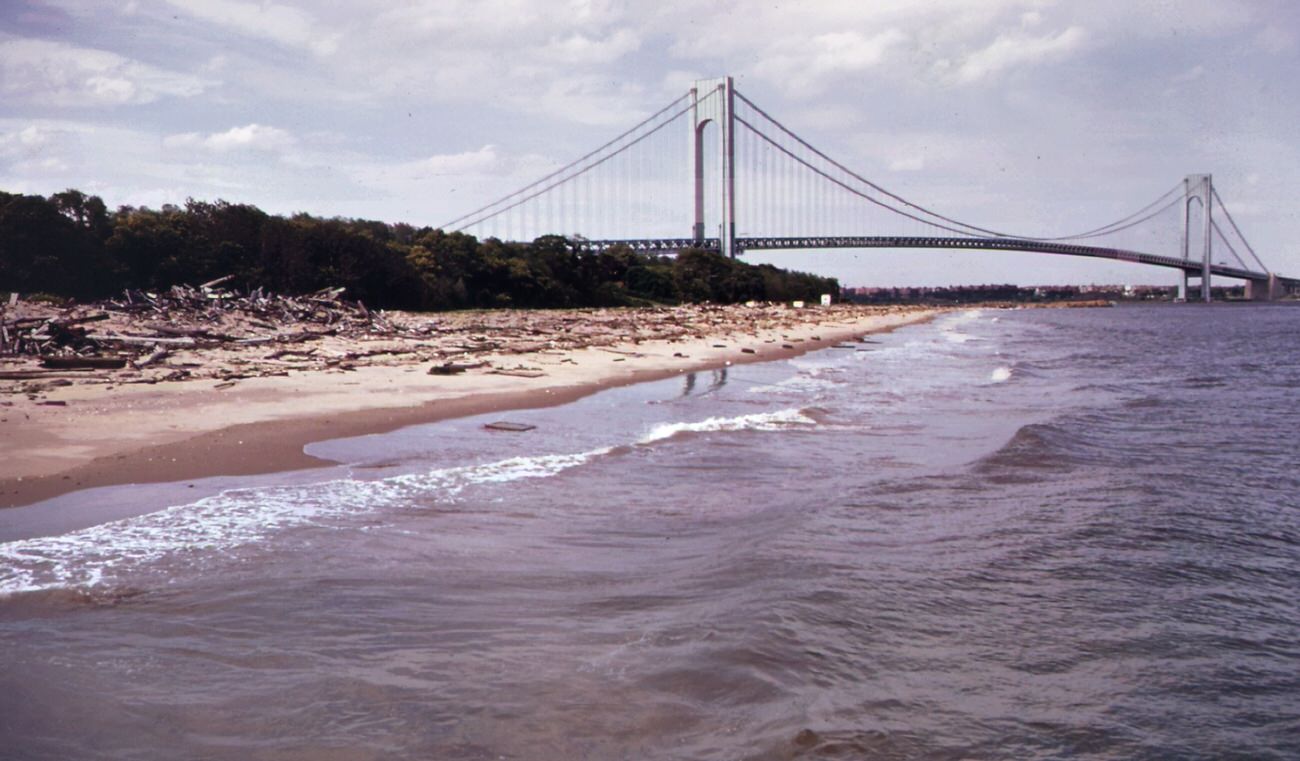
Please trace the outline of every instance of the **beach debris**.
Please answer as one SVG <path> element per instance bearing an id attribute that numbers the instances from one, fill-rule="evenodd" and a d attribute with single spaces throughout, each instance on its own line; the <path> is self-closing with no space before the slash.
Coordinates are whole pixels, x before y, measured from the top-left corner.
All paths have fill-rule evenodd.
<path id="1" fill-rule="evenodd" d="M 158 348 L 149 354 L 141 358 L 132 361 L 131 364 L 137 369 L 143 368 L 161 361 L 170 356 L 171 352 L 166 348 Z"/>
<path id="2" fill-rule="evenodd" d="M 123 357 L 95 356 L 73 356 L 48 356 L 40 358 L 42 367 L 53 369 L 117 369 L 125 367 L 128 360 Z"/>
<path id="3" fill-rule="evenodd" d="M 485 361 L 465 362 L 449 362 L 451 361 L 430 367 L 428 371 L 428 375 L 450 375 L 459 374 L 471 369 L 475 369 L 489 366 L 489 363 Z"/>
<path id="4" fill-rule="evenodd" d="M 534 378 L 543 377 L 547 374 L 539 368 L 530 368 L 521 366 L 514 368 L 499 368 L 487 371 L 490 374 L 502 375 L 529 378 Z M 618 358 L 612 361 L 623 361 L 623 358 Z"/>
<path id="5" fill-rule="evenodd" d="M 608 309 L 527 310 L 511 309 L 434 313 L 386 312 L 348 299 L 340 287 L 291 296 L 236 288 L 233 278 L 222 277 L 194 286 L 178 286 L 152 291 L 128 290 L 113 298 L 85 304 L 26 298 L 0 304 L 0 393 L 20 392 L 22 384 L 60 373 L 89 384 L 127 384 L 202 379 L 218 382 L 304 371 L 345 372 L 368 366 L 425 366 L 429 375 L 453 375 L 496 366 L 505 374 L 541 378 L 541 368 L 508 365 L 499 359 L 513 355 L 557 355 L 561 363 L 575 364 L 571 351 L 596 350 L 632 360 L 648 356 L 636 347 L 650 341 L 677 343 L 699 340 L 722 349 L 782 337 L 786 349 L 804 339 L 790 338 L 828 315 L 790 309 L 787 303 L 740 307 L 709 304 Z M 909 311 L 910 307 L 835 306 L 851 317 Z M 46 358 L 59 358 L 60 367 L 42 366 Z"/>
<path id="6" fill-rule="evenodd" d="M 524 423 L 505 421 L 498 421 L 484 424 L 485 429 L 510 432 L 526 432 L 536 429 L 536 425 Z"/>

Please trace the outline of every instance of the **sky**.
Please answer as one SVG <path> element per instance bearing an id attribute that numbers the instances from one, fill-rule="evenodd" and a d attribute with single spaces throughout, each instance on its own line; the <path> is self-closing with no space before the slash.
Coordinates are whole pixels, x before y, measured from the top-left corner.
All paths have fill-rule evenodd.
<path id="1" fill-rule="evenodd" d="M 355 217 L 436 227 L 592 149 L 684 93 L 694 80 L 730 74 L 741 92 L 824 151 L 892 192 L 974 224 L 1044 236 L 1105 224 L 1133 212 L 1193 173 L 1207 173 L 1263 262 L 1281 274 L 1300 277 L 1300 5 L 1290 0 L 869 0 L 741 1 L 335 0 L 313 3 L 284 0 L 0 0 L 0 191 L 46 195 L 72 187 L 101 196 L 110 207 L 183 204 L 187 198 L 251 203 L 271 213 Z M 1023 253 L 844 250 L 746 256 L 837 277 L 846 285 L 1175 283 L 1174 271 L 1122 263 Z"/>

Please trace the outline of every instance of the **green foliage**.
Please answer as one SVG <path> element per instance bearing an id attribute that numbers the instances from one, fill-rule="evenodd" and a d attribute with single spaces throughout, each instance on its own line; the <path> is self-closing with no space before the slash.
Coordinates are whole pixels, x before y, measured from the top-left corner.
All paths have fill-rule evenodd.
<path id="1" fill-rule="evenodd" d="M 426 309 L 509 307 L 582 307 L 677 302 L 815 299 L 819 293 L 839 293 L 834 279 L 745 264 L 706 250 L 689 249 L 672 258 L 642 254 L 620 245 L 598 253 L 580 251 L 562 236 L 543 236 L 527 244 L 478 239 L 463 233 L 356 219 L 272 216 L 250 205 L 188 200 L 183 208 L 166 204 L 161 210 L 125 207 L 110 213 L 99 198 L 70 189 L 47 198 L 0 193 L 0 291 L 43 292 L 80 298 L 105 296 L 125 288 L 164 289 L 177 284 L 195 284 L 230 275 L 234 285 L 296 294 L 342 285 L 349 296 L 376 307 Z"/>

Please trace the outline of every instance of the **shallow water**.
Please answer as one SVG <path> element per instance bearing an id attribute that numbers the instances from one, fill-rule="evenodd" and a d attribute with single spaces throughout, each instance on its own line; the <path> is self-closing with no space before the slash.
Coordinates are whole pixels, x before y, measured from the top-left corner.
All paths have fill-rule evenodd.
<path id="1" fill-rule="evenodd" d="M 1300 754 L 1300 532 L 1298 308 L 1283 306 L 1164 306 L 1090 310 L 970 311 L 786 362 L 746 366 L 605 392 L 564 407 L 448 422 L 312 446 L 311 452 L 352 463 L 326 480 L 244 488 L 94 528 L 0 544 L 0 745 L 7 757 L 168 759 L 573 758 L 1293 758 Z M 538 425 L 528 433 L 487 432 L 481 425 L 499 417 Z"/>

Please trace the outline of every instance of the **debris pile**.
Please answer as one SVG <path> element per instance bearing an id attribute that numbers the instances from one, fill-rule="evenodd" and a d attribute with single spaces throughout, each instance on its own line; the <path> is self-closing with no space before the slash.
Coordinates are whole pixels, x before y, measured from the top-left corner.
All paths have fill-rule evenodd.
<path id="1" fill-rule="evenodd" d="M 0 391 L 32 391 L 31 387 L 4 386 L 4 382 L 70 379 L 88 383 L 144 383 L 211 378 L 224 385 L 245 378 L 312 370 L 345 372 L 363 365 L 409 365 L 430 362 L 430 375 L 449 375 L 472 371 L 538 378 L 543 370 L 504 360 L 512 354 L 556 354 L 589 347 L 617 351 L 609 347 L 659 340 L 674 342 L 709 336 L 716 340 L 735 341 L 762 331 L 827 320 L 827 312 L 767 304 L 740 306 L 697 305 L 622 309 L 502 310 L 425 313 L 384 312 L 344 298 L 341 287 L 293 297 L 256 290 L 241 293 L 221 288 L 225 278 L 194 287 L 176 286 L 162 292 L 126 291 L 116 298 L 90 304 L 66 306 L 16 298 L 0 304 Z M 894 310 L 898 307 L 842 307 L 845 318 Z"/>

